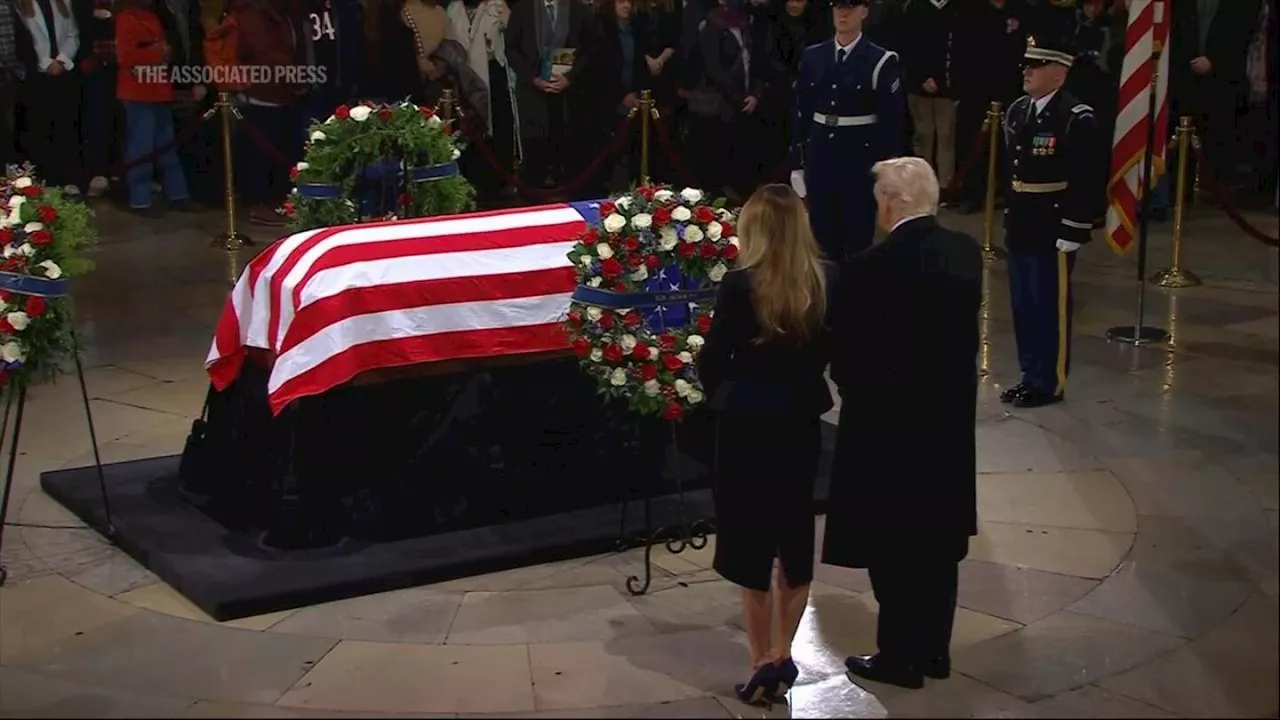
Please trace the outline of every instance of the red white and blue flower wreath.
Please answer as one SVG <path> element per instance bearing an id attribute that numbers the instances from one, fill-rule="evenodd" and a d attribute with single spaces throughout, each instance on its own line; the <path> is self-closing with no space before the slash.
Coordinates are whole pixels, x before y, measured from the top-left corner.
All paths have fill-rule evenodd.
<path id="1" fill-rule="evenodd" d="M 644 186 L 600 204 L 599 220 L 588 226 L 568 255 L 577 270 L 578 283 L 565 324 L 572 347 L 584 370 L 598 382 L 602 394 L 626 400 L 634 411 L 675 422 L 706 399 L 694 364 L 711 321 L 717 284 L 733 266 L 738 253 L 737 212 L 723 207 L 723 199 L 708 203 L 703 191 L 688 187 L 678 192 L 666 186 Z"/>

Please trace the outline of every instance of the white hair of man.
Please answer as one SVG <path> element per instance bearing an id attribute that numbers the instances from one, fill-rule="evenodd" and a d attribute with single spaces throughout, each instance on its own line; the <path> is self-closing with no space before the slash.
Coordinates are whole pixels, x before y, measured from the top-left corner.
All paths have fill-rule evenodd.
<path id="1" fill-rule="evenodd" d="M 936 215 L 939 206 L 940 188 L 936 174 L 927 161 L 916 157 L 898 157 L 876 163 L 872 169 L 875 180 L 874 194 L 877 202 L 886 205 L 892 217 L 898 219 L 926 215 Z"/>

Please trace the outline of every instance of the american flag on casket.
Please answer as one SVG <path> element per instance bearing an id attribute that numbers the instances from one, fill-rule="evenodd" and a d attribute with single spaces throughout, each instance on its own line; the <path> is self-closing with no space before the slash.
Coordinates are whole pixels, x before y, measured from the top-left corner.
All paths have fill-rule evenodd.
<path id="1" fill-rule="evenodd" d="M 599 221 L 598 202 L 581 202 L 313 230 L 283 238 L 257 256 L 240 276 L 220 317 L 205 368 L 219 391 L 236 381 L 249 348 L 263 349 L 274 359 L 268 383 L 268 401 L 275 415 L 297 398 L 320 394 L 370 370 L 437 361 L 549 351 L 568 347 L 561 324 L 577 279 L 567 254 L 586 225 Z"/>

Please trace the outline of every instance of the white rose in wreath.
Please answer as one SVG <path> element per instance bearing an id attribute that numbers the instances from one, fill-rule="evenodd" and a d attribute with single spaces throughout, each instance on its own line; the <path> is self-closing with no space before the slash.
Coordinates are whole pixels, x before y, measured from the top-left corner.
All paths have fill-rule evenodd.
<path id="1" fill-rule="evenodd" d="M 579 257 L 579 262 L 582 266 L 586 267 L 590 267 L 594 261 L 594 258 L 588 254 L 584 254 Z"/>
<path id="2" fill-rule="evenodd" d="M 33 182 L 29 176 L 22 176 L 14 180 L 13 186 L 18 189 L 24 189 L 32 186 Z"/>
<path id="3" fill-rule="evenodd" d="M 320 142 L 328 138 L 325 133 L 319 130 L 311 131 L 309 138 L 312 143 Z"/>
<path id="4" fill-rule="evenodd" d="M 29 222 L 23 228 L 24 232 L 28 234 L 34 233 L 45 229 L 44 224 L 39 222 Z"/>
<path id="5" fill-rule="evenodd" d="M 718 263 L 708 271 L 708 277 L 714 282 L 720 282 L 727 272 L 727 267 L 722 263 Z"/>
<path id="6" fill-rule="evenodd" d="M 691 211 L 687 208 L 683 206 L 677 206 L 672 212 L 672 220 L 679 222 L 687 222 L 691 217 Z"/>
<path id="7" fill-rule="evenodd" d="M 26 197 L 20 194 L 16 194 L 11 197 L 9 201 L 8 206 L 15 209 L 21 205 L 26 202 Z"/>
<path id="8" fill-rule="evenodd" d="M 645 394 L 651 397 L 657 396 L 660 391 L 660 386 L 658 380 L 649 380 L 644 383 L 643 388 Z"/>
<path id="9" fill-rule="evenodd" d="M 652 225 L 652 216 L 646 213 L 640 213 L 631 218 L 631 223 L 634 228 L 642 230 L 648 228 Z"/>
<path id="10" fill-rule="evenodd" d="M 6 363 L 22 362 L 25 358 L 25 352 L 21 345 L 14 340 L 4 344 L 0 349 L 0 355 Z"/>
<path id="11" fill-rule="evenodd" d="M 19 252 L 17 248 L 11 244 L 5 244 L 3 251 L 3 257 L 7 259 L 15 255 Z"/>
<path id="12" fill-rule="evenodd" d="M 700 335 L 695 334 L 687 336 L 686 343 L 690 349 L 697 353 L 705 343 L 705 339 Z"/>
<path id="13" fill-rule="evenodd" d="M 655 192 L 653 198 L 657 203 L 666 203 L 673 199 L 674 193 L 670 190 L 666 189 L 662 189 Z"/>
<path id="14" fill-rule="evenodd" d="M 618 198 L 614 203 L 615 207 L 625 210 L 630 208 L 631 204 L 631 198 L 628 196 L 623 196 Z"/>
<path id="15" fill-rule="evenodd" d="M 601 308 L 594 306 L 589 306 L 587 309 L 587 316 L 589 321 L 594 322 L 598 322 L 603 314 Z"/>
<path id="16" fill-rule="evenodd" d="M 601 348 L 593 348 L 590 352 L 590 358 L 592 362 L 600 362 L 603 354 Z"/>
<path id="17" fill-rule="evenodd" d="M 703 231 L 695 225 L 688 225 L 684 231 L 684 238 L 685 242 L 692 243 L 697 242 L 703 239 L 704 235 Z"/>
<path id="18" fill-rule="evenodd" d="M 639 282 L 646 280 L 649 276 L 648 271 L 646 266 L 642 265 L 629 275 L 629 277 L 632 281 Z"/>
<path id="19" fill-rule="evenodd" d="M 613 257 L 614 253 L 611 247 L 608 243 L 599 243 L 597 246 L 597 254 L 601 260 L 606 260 Z"/>
<path id="20" fill-rule="evenodd" d="M 703 401 L 704 395 L 700 390 L 693 389 L 685 399 L 691 405 L 695 405 Z"/>
<path id="21" fill-rule="evenodd" d="M 27 257 L 33 256 L 36 252 L 36 248 L 28 243 L 24 242 L 19 246 L 18 251 L 21 254 Z"/>
<path id="22" fill-rule="evenodd" d="M 680 194 L 682 200 L 688 203 L 696 203 L 703 199 L 703 195 L 702 191 L 692 188 L 684 188 Z"/>
<path id="23" fill-rule="evenodd" d="M 452 152 L 451 159 L 456 161 L 460 158 L 462 153 L 459 149 L 455 147 Z"/>
<path id="24" fill-rule="evenodd" d="M 734 235 L 736 236 L 732 236 L 728 239 L 728 243 L 736 247 L 740 247 L 740 242 L 738 236 Z"/>
<path id="25" fill-rule="evenodd" d="M 680 397 L 686 397 L 693 388 L 686 380 L 681 379 L 677 379 L 674 384 L 675 393 Z"/>
<path id="26" fill-rule="evenodd" d="M 367 120 L 372 113 L 372 108 L 362 105 L 350 109 L 349 113 L 349 117 L 356 122 L 363 122 Z"/>
<path id="27" fill-rule="evenodd" d="M 622 229 L 627 223 L 626 219 L 618 213 L 613 213 L 606 217 L 603 224 L 606 231 L 611 234 L 616 233 Z"/>
<path id="28" fill-rule="evenodd" d="M 298 172 L 301 172 L 307 170 L 310 164 L 304 161 L 300 162 L 296 163 L 295 168 Z"/>
<path id="29" fill-rule="evenodd" d="M 681 351 L 677 356 L 685 365 L 693 363 L 693 358 L 690 352 L 685 351 Z"/>
<path id="30" fill-rule="evenodd" d="M 589 279 L 587 284 L 591 287 L 599 287 L 602 283 L 602 278 L 597 276 Z"/>
<path id="31" fill-rule="evenodd" d="M 610 377 L 610 383 L 614 386 L 619 387 L 625 385 L 627 381 L 627 376 L 625 370 L 622 368 L 615 368 Z"/>
<path id="32" fill-rule="evenodd" d="M 723 233 L 723 227 L 719 222 L 713 221 L 707 225 L 706 232 L 706 238 L 714 242 L 719 240 Z"/>
<path id="33" fill-rule="evenodd" d="M 660 248 L 665 251 L 670 251 L 678 244 L 678 238 L 675 230 L 669 227 L 665 227 L 660 230 L 658 237 Z"/>
<path id="34" fill-rule="evenodd" d="M 9 323 L 16 331 L 20 331 L 24 329 L 29 325 L 30 319 L 26 312 L 19 311 L 8 313 L 6 317 Z"/>
<path id="35" fill-rule="evenodd" d="M 620 340 L 620 344 L 623 350 L 628 353 L 632 352 L 637 345 L 637 341 L 634 335 L 630 334 L 624 334 Z"/>

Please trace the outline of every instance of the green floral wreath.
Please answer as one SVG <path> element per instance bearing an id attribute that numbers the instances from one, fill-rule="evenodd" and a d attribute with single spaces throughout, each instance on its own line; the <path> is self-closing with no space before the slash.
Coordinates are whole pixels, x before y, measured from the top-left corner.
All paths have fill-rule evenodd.
<path id="1" fill-rule="evenodd" d="M 35 177 L 33 166 L 10 167 L 0 183 L 0 247 L 4 253 L 0 265 L 0 387 L 12 383 L 22 386 L 34 377 L 52 378 L 59 370 L 61 361 L 73 351 L 72 324 L 66 278 L 87 274 L 94 264 L 81 255 L 96 239 L 91 212 L 84 204 L 66 197 L 60 189 L 47 188 Z"/>
<path id="2" fill-rule="evenodd" d="M 311 124 L 304 160 L 295 166 L 290 175 L 296 186 L 284 209 L 292 218 L 293 231 L 359 223 L 372 219 L 433 216 L 464 212 L 474 207 L 474 188 L 459 174 L 456 162 L 460 154 L 450 123 L 444 122 L 433 109 L 406 102 L 393 105 L 360 104 L 353 107 L 339 106 L 328 120 Z M 383 195 L 382 180 L 365 180 L 366 172 L 373 167 L 385 172 L 394 188 L 407 188 L 407 193 L 394 189 L 395 209 L 374 218 L 362 212 L 360 198 L 366 194 Z M 400 168 L 408 168 L 407 184 L 399 174 Z"/>
<path id="3" fill-rule="evenodd" d="M 585 372 L 597 381 L 601 394 L 626 400 L 633 411 L 674 422 L 706 400 L 695 362 L 711 324 L 716 286 L 735 263 L 738 253 L 737 212 L 723 207 L 723 200 L 708 202 L 702 190 L 686 188 L 678 192 L 666 186 L 643 186 L 601 204 L 599 221 L 587 227 L 568 255 L 577 270 L 578 282 L 565 323 L 570 343 Z"/>

